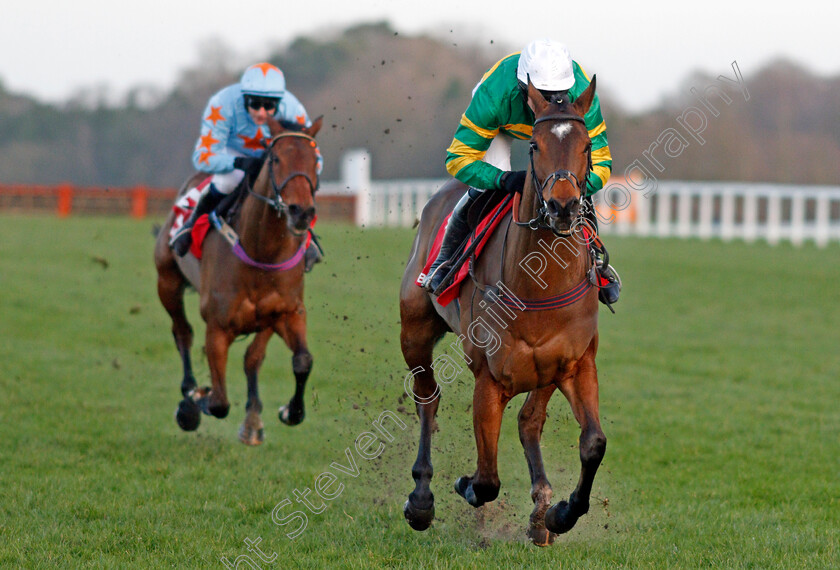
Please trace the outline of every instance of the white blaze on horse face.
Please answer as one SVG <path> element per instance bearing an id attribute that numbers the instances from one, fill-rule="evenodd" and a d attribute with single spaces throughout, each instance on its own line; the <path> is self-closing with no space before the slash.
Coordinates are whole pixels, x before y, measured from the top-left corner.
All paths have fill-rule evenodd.
<path id="1" fill-rule="evenodd" d="M 568 123 L 559 123 L 552 126 L 551 131 L 560 141 L 570 132 L 572 128 L 572 124 Z"/>

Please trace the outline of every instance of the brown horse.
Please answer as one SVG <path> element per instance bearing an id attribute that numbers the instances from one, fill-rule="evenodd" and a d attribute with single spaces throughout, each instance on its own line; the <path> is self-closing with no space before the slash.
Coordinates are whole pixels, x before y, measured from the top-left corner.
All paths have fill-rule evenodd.
<path id="1" fill-rule="evenodd" d="M 405 517 L 414 530 L 426 530 L 434 519 L 434 497 L 429 487 L 433 472 L 430 450 L 440 392 L 433 371 L 456 365 L 440 357 L 433 362 L 433 348 L 447 331 L 462 335 L 464 360 L 474 374 L 473 419 L 478 459 L 475 474 L 457 479 L 454 489 L 475 508 L 497 498 L 500 487 L 497 465 L 497 446 L 504 407 L 516 394 L 529 393 L 519 414 L 519 433 L 531 476 L 531 497 L 535 504 L 527 535 L 538 545 L 552 544 L 556 533 L 566 533 L 588 509 L 593 478 L 606 450 L 606 440 L 599 423 L 598 384 L 595 360 L 598 344 L 598 291 L 590 282 L 594 262 L 582 230 L 581 199 L 590 165 L 590 139 L 582 118 L 591 105 L 596 85 L 594 76 L 590 85 L 572 105 L 546 101 L 530 83 L 527 94 L 537 116 L 530 145 L 531 165 L 519 204 L 514 201 L 513 216 L 507 215 L 472 268 L 471 278 L 463 284 L 456 303 L 443 307 L 414 282 L 424 265 L 441 222 L 467 188 L 450 180 L 425 207 L 401 287 L 401 347 L 413 379 L 413 393 L 421 426 L 418 456 L 411 473 L 417 485 L 404 506 Z M 556 388 L 565 395 L 581 428 L 579 446 L 582 473 L 569 499 L 551 506 L 552 491 L 543 466 L 540 445 L 548 401 Z"/>
<path id="2" fill-rule="evenodd" d="M 170 215 L 157 239 L 154 256 L 158 274 L 158 294 L 173 323 L 172 330 L 183 365 L 182 393 L 184 397 L 177 410 L 176 419 L 181 428 L 187 431 L 198 429 L 201 411 L 219 418 L 226 418 L 230 407 L 226 390 L 225 375 L 229 347 L 237 336 L 256 333 L 245 354 L 244 369 L 247 379 L 246 417 L 239 431 L 239 439 L 250 446 L 263 442 L 262 404 L 258 394 L 258 373 L 265 356 L 266 346 L 274 332 L 283 338 L 293 354 L 292 365 L 296 381 L 295 393 L 288 405 L 279 409 L 280 420 L 288 425 L 296 425 L 304 419 L 304 389 L 313 361 L 306 342 L 306 312 L 303 300 L 304 264 L 300 261 L 308 230 L 315 214 L 314 193 L 318 184 L 318 150 L 314 138 L 323 123 L 321 118 L 300 132 L 286 129 L 274 120 L 268 121 L 272 137 L 260 173 L 241 201 L 233 229 L 239 236 L 238 248 L 233 248 L 220 232 L 211 231 L 205 239 L 200 267 L 192 254 L 176 259 L 168 244 L 169 231 L 175 216 Z M 194 333 L 184 311 L 183 294 L 189 281 L 200 295 L 200 313 L 206 324 L 205 348 L 213 387 L 199 389 L 193 376 L 190 353 Z"/>

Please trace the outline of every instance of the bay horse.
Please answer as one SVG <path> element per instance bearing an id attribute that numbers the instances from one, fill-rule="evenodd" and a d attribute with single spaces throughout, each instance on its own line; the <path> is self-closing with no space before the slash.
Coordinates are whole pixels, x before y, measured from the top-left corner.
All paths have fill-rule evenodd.
<path id="1" fill-rule="evenodd" d="M 279 420 L 288 425 L 298 425 L 304 418 L 304 390 L 313 362 L 306 340 L 306 310 L 304 304 L 304 266 L 302 258 L 308 230 L 315 215 L 314 194 L 318 185 L 318 149 L 314 138 L 324 120 L 320 116 L 311 126 L 298 131 L 286 128 L 272 118 L 269 122 L 271 138 L 267 145 L 266 158 L 252 188 L 248 186 L 238 206 L 239 211 L 231 226 L 238 236 L 237 248 L 233 248 L 220 231 L 210 231 L 204 241 L 200 266 L 192 254 L 177 259 L 168 244 L 169 232 L 175 217 L 171 212 L 157 239 L 154 255 L 158 276 L 157 285 L 159 298 L 172 320 L 172 331 L 183 368 L 181 391 L 183 396 L 176 413 L 176 422 L 185 431 L 197 430 L 202 412 L 220 418 L 227 417 L 230 408 L 226 388 L 226 367 L 229 347 L 238 336 L 256 333 L 244 356 L 244 370 L 247 380 L 246 416 L 239 432 L 240 441 L 249 445 L 259 445 L 264 440 L 264 427 L 260 415 L 263 407 L 258 392 L 258 373 L 265 356 L 267 343 L 276 332 L 292 351 L 292 366 L 296 382 L 295 392 L 288 405 L 279 407 Z M 200 313 L 206 324 L 205 349 L 213 387 L 198 388 L 193 374 L 190 353 L 194 333 L 185 313 L 183 298 L 188 283 L 194 286 L 200 296 Z M 181 193 L 207 174 L 198 174 L 185 184 Z"/>
<path id="2" fill-rule="evenodd" d="M 443 364 L 440 357 L 433 362 L 433 348 L 446 332 L 453 332 L 463 340 L 463 358 L 475 377 L 472 411 L 478 463 L 474 474 L 457 479 L 454 490 L 475 508 L 496 499 L 501 485 L 497 468 L 497 449 L 502 417 L 506 404 L 517 394 L 528 393 L 518 417 L 519 435 L 530 471 L 533 506 L 527 534 L 536 545 L 551 545 L 557 534 L 567 532 L 588 509 L 593 479 L 606 451 L 606 439 L 599 423 L 598 382 L 595 360 L 598 346 L 598 288 L 591 284 L 594 261 L 584 235 L 581 202 L 591 163 L 591 143 L 583 118 L 593 100 L 596 84 L 594 76 L 589 87 L 573 103 L 546 101 L 529 81 L 527 95 L 536 116 L 530 146 L 530 166 L 522 193 L 471 268 L 471 278 L 464 281 L 457 300 L 442 308 L 435 297 L 416 284 L 441 223 L 467 189 L 462 183 L 450 179 L 424 208 L 400 290 L 401 348 L 413 380 L 413 395 L 421 427 L 417 458 L 411 470 L 416 485 L 404 506 L 404 514 L 411 528 L 422 531 L 429 527 L 434 517 L 434 496 L 429 486 L 433 475 L 430 444 L 441 392 L 433 372 Z M 540 446 L 547 404 L 556 388 L 564 394 L 580 427 L 579 449 L 581 468 L 578 484 L 568 499 L 551 506 L 552 490 L 544 470 Z M 544 267 L 538 280 L 533 272 L 523 271 L 541 259 Z"/>

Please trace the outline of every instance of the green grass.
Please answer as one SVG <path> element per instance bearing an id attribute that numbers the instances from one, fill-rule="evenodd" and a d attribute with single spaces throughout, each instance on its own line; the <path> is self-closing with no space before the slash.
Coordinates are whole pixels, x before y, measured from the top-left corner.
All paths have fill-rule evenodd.
<path id="1" fill-rule="evenodd" d="M 523 539 L 530 505 L 527 469 L 516 433 L 517 396 L 506 414 L 500 446 L 501 495 L 497 502 L 475 511 L 451 491 L 454 479 L 474 469 L 468 372 L 444 388 L 433 454 L 438 517 L 429 531 L 414 533 L 403 520 L 402 505 L 413 486 L 410 473 L 419 431 L 412 407 L 401 399 L 405 366 L 399 350 L 397 291 L 413 233 L 405 230 L 360 231 L 348 226 L 320 226 L 329 258 L 307 278 L 310 346 L 316 362 L 307 395 L 307 420 L 292 429 L 278 423 L 275 409 L 292 394 L 291 356 L 279 339 L 272 340 L 260 379 L 267 441 L 259 449 L 242 446 L 235 436 L 244 414 L 245 384 L 240 362 L 247 342 L 234 344 L 227 372 L 232 411 L 226 420 L 205 417 L 197 433 L 181 433 L 172 418 L 179 394 L 180 370 L 166 315 L 156 298 L 150 221 L 86 218 L 1 217 L 0 222 L 0 567 L 223 567 L 220 561 L 248 554 L 244 540 L 262 538 L 261 550 L 278 558 L 261 568 L 386 567 L 631 567 L 828 568 L 840 566 L 840 371 L 837 245 L 823 250 L 754 244 L 609 238 L 610 253 L 626 284 L 616 316 L 601 310 L 601 413 L 609 450 L 595 482 L 591 512 L 551 548 L 537 549 Z M 357 457 L 359 476 L 338 475 L 344 491 L 320 514 L 310 514 L 307 529 L 293 541 L 270 517 L 275 505 L 307 487 L 334 462 L 347 463 L 344 453 L 385 409 L 397 413 L 407 425 L 374 461 Z M 543 441 L 547 469 L 557 497 L 568 496 L 578 476 L 577 428 L 565 400 L 553 399 Z M 197 338 L 194 355 L 199 383 L 209 383 L 195 293 L 187 299 Z"/>

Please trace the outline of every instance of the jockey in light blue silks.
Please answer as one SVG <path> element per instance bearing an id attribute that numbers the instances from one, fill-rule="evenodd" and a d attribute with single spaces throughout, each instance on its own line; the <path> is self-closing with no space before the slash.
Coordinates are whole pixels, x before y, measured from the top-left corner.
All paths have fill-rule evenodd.
<path id="1" fill-rule="evenodd" d="M 251 66 L 245 71 L 239 83 L 223 88 L 211 97 L 204 111 L 200 135 L 192 155 L 192 163 L 197 170 L 212 174 L 210 184 L 205 187 L 190 217 L 172 238 L 170 244 L 177 255 L 184 256 L 192 243 L 191 230 L 198 217 L 213 211 L 223 198 L 235 190 L 247 172 L 260 167 L 266 150 L 265 145 L 271 138 L 267 122 L 269 115 L 277 120 L 309 127 L 311 122 L 305 109 L 298 99 L 286 89 L 284 74 L 279 68 L 268 63 L 260 63 Z M 307 269 L 322 257 L 314 239 L 307 253 Z M 323 166 L 319 155 L 318 174 Z"/>

